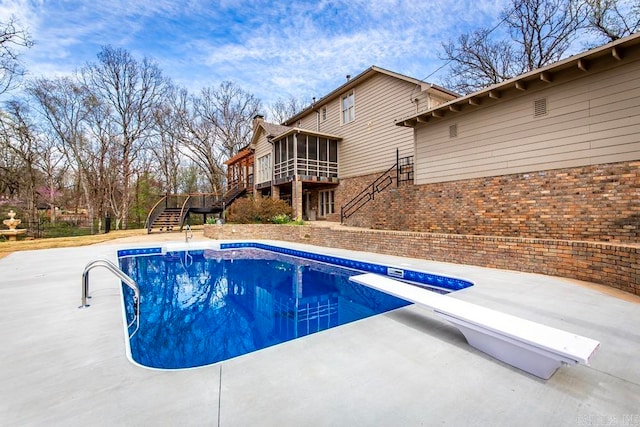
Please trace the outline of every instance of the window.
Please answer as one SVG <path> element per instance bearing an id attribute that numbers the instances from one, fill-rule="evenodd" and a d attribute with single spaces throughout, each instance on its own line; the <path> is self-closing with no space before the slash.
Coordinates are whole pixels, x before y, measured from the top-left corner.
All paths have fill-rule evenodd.
<path id="1" fill-rule="evenodd" d="M 323 217 L 329 214 L 334 214 L 334 190 L 319 191 L 319 216 Z"/>
<path id="2" fill-rule="evenodd" d="M 347 94 L 342 96 L 342 123 L 345 124 L 352 122 L 355 118 L 354 92 L 352 91 Z"/>
<path id="3" fill-rule="evenodd" d="M 271 154 L 267 154 L 257 159 L 257 183 L 261 183 L 270 181 L 272 176 L 271 167 Z"/>

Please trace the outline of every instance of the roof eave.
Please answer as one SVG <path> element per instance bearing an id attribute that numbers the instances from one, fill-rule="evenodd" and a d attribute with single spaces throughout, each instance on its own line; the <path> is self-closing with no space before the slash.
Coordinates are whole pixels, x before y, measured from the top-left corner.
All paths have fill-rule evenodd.
<path id="1" fill-rule="evenodd" d="M 553 79 L 553 74 L 576 66 L 580 70 L 587 71 L 589 62 L 592 60 L 604 58 L 608 55 L 617 60 L 623 60 L 623 50 L 640 44 L 640 33 L 638 33 L 602 46 L 592 49 L 557 62 L 531 71 L 497 84 L 492 85 L 481 90 L 439 105 L 433 108 L 405 117 L 396 120 L 396 126 L 412 127 L 427 123 L 434 118 L 441 118 L 450 112 L 458 112 L 468 105 L 480 107 L 485 99 L 500 99 L 502 91 L 513 88 L 523 91 L 527 90 L 527 83 L 539 80 L 550 83 Z"/>

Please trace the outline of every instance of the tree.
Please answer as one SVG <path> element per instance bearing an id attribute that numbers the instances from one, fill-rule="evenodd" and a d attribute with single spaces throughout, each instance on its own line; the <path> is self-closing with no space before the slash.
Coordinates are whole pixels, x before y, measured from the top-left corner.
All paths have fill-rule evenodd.
<path id="1" fill-rule="evenodd" d="M 589 30 L 593 33 L 603 38 L 605 42 L 610 42 L 630 35 L 640 30 L 640 2 L 636 1 L 631 1 L 627 2 L 618 0 L 587 0 Z"/>
<path id="2" fill-rule="evenodd" d="M 158 131 L 156 136 L 151 142 L 150 149 L 156 160 L 164 185 L 164 193 L 175 194 L 178 192 L 179 182 L 179 173 L 182 162 L 181 147 L 180 143 L 181 125 L 180 118 L 175 109 L 175 98 L 182 91 L 173 86 L 168 92 L 165 102 L 157 107 L 154 115 Z"/>
<path id="3" fill-rule="evenodd" d="M 121 197 L 118 214 L 123 228 L 127 229 L 127 217 L 132 198 L 131 191 L 131 183 L 136 159 L 154 130 L 155 121 L 154 114 L 155 108 L 164 97 L 170 85 L 169 80 L 164 77 L 157 64 L 146 58 L 140 62 L 124 49 L 118 49 L 107 46 L 98 55 L 98 62 L 89 65 L 82 70 L 83 82 L 96 99 L 110 107 L 105 110 L 110 121 L 110 127 L 114 132 L 110 142 L 118 149 L 114 153 L 119 156 L 120 164 L 119 170 Z"/>
<path id="4" fill-rule="evenodd" d="M 228 159 L 237 153 L 240 149 L 249 144 L 252 131 L 252 121 L 261 109 L 261 102 L 253 95 L 245 91 L 230 81 L 225 81 L 216 89 L 204 88 L 198 101 L 194 104 L 197 113 L 215 125 L 219 136 L 218 142 L 224 156 Z"/>
<path id="5" fill-rule="evenodd" d="M 38 79 L 31 82 L 28 86 L 28 91 L 37 102 L 41 113 L 48 127 L 51 136 L 57 143 L 58 148 L 66 160 L 66 164 L 75 172 L 77 184 L 81 190 L 84 197 L 84 204 L 87 209 L 93 234 L 93 221 L 96 214 L 100 217 L 104 209 L 104 162 L 107 150 L 107 140 L 99 138 L 91 138 L 89 124 L 93 117 L 99 117 L 101 105 L 86 88 L 70 78 L 66 77 L 51 80 L 47 79 Z"/>
<path id="6" fill-rule="evenodd" d="M 460 93 L 470 93 L 485 87 L 508 79 L 523 72 L 524 66 L 518 59 L 518 54 L 512 44 L 507 40 L 491 41 L 489 30 L 483 29 L 474 32 L 470 35 L 462 34 L 456 43 L 451 41 L 443 45 L 447 59 L 452 61 L 447 86 Z"/>
<path id="7" fill-rule="evenodd" d="M 15 18 L 11 17 L 8 22 L 0 22 L 0 95 L 14 88 L 17 80 L 26 73 L 19 60 L 18 48 L 23 47 L 31 47 L 33 42 L 28 32 L 20 28 Z"/>
<path id="8" fill-rule="evenodd" d="M 293 95 L 286 99 L 279 98 L 271 105 L 268 119 L 273 122 L 282 123 L 291 117 L 303 110 L 305 103 L 300 99 L 295 98 Z"/>
<path id="9" fill-rule="evenodd" d="M 41 187 L 37 189 L 38 194 L 43 197 L 49 208 L 51 213 L 50 220 L 52 224 L 56 224 L 56 205 L 61 193 L 63 185 L 63 178 L 69 167 L 64 162 L 64 157 L 59 149 L 55 135 L 44 133 L 41 141 L 39 166 L 44 176 L 45 183 Z"/>
<path id="10" fill-rule="evenodd" d="M 468 93 L 557 61 L 565 55 L 580 29 L 584 29 L 587 16 L 585 3 L 581 0 L 512 0 L 510 6 L 502 15 L 502 22 L 507 24 L 511 39 L 494 41 L 490 38 L 493 30 L 485 29 L 479 30 L 470 35 L 461 35 L 455 43 L 451 41 L 443 45 L 445 59 L 451 63 L 447 83 L 452 89 L 462 93 Z"/>
<path id="11" fill-rule="evenodd" d="M 225 176 L 224 161 L 236 154 L 240 149 L 249 144 L 252 127 L 252 120 L 261 108 L 260 101 L 231 82 L 225 81 L 217 88 L 203 88 L 199 96 L 190 96 L 186 90 L 174 90 L 171 99 L 171 107 L 173 118 L 168 122 L 176 125 L 164 126 L 164 130 L 182 145 L 181 152 L 205 173 L 209 182 L 210 192 L 219 195 L 222 191 Z"/>
<path id="12" fill-rule="evenodd" d="M 38 144 L 38 137 L 36 128 L 30 116 L 30 110 L 28 105 L 21 101 L 13 100 L 7 103 L 6 115 L 0 116 L 0 136 L 9 152 L 12 152 L 22 165 L 21 172 L 22 179 L 25 187 L 23 196 L 27 199 L 27 208 L 31 221 L 34 222 L 38 220 L 37 209 L 37 194 L 36 190 L 38 182 L 37 164 L 38 160 L 38 154 L 41 150 Z"/>

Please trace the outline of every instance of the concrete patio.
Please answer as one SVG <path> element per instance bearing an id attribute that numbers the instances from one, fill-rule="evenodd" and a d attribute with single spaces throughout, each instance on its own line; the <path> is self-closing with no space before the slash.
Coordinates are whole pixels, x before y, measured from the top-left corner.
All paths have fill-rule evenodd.
<path id="1" fill-rule="evenodd" d="M 83 266 L 101 256 L 116 261 L 116 250 L 127 247 L 158 246 L 168 239 L 181 240 L 180 234 L 129 239 L 85 247 L 19 252 L 0 259 L 0 424 L 4 426 L 55 425 L 98 425 L 349 426 L 484 425 L 488 426 L 591 425 L 640 426 L 640 298 L 629 294 L 623 299 L 571 280 L 547 276 L 401 258 L 393 259 L 396 264 L 473 280 L 476 286 L 456 293 L 455 297 L 601 341 L 590 366 L 563 366 L 546 382 L 494 359 L 469 346 L 457 329 L 423 308 L 411 306 L 312 335 L 203 368 L 180 371 L 157 371 L 134 366 L 126 357 L 118 280 L 104 269 L 91 272 L 91 308 L 79 309 Z M 373 261 L 394 258 L 368 253 L 355 253 L 362 259 Z M 326 249 L 327 253 L 336 255 L 355 254 L 346 250 Z M 300 249 L 305 245 L 286 244 Z"/>

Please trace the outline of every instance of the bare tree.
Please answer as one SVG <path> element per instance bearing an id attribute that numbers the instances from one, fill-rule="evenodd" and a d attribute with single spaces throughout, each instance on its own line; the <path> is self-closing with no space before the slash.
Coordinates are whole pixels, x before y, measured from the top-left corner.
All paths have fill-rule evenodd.
<path id="1" fill-rule="evenodd" d="M 104 173 L 102 164 L 106 151 L 105 141 L 95 138 L 90 138 L 88 126 L 89 120 L 92 115 L 97 115 L 100 105 L 94 97 L 81 85 L 69 78 L 60 78 L 52 80 L 39 79 L 30 83 L 27 90 L 38 103 L 42 114 L 61 152 L 67 161 L 67 165 L 74 171 L 77 178 L 77 183 L 82 191 L 89 216 L 92 234 L 94 232 L 93 223 L 96 214 L 101 215 L 104 203 Z"/>
<path id="2" fill-rule="evenodd" d="M 245 91 L 230 81 L 226 81 L 221 83 L 217 89 L 204 88 L 198 101 L 194 103 L 196 112 L 206 120 L 214 124 L 218 132 L 218 138 L 219 147 L 226 158 L 230 158 L 249 143 L 252 130 L 252 119 L 261 110 L 261 102 L 253 95 Z"/>
<path id="3" fill-rule="evenodd" d="M 51 213 L 50 220 L 52 224 L 56 224 L 56 210 L 58 198 L 63 187 L 63 178 L 69 168 L 65 161 L 64 154 L 60 151 L 55 134 L 43 130 L 39 155 L 40 159 L 39 166 L 41 171 L 44 175 L 44 183 L 38 192 L 48 205 Z"/>
<path id="4" fill-rule="evenodd" d="M 37 191 L 36 193 L 38 175 L 36 166 L 38 159 L 38 136 L 35 124 L 30 116 L 29 106 L 23 101 L 13 100 L 7 103 L 7 114 L 0 116 L 0 138 L 6 142 L 6 147 L 19 159 L 22 164 L 22 168 L 23 180 L 25 184 L 25 192 L 24 196 L 27 201 L 27 208 L 31 221 L 34 222 L 38 220 L 37 209 Z"/>
<path id="5" fill-rule="evenodd" d="M 149 148 L 155 157 L 164 186 L 165 192 L 174 194 L 178 192 L 179 173 L 182 162 L 181 146 L 180 144 L 182 132 L 180 118 L 175 109 L 176 104 L 175 102 L 176 96 L 180 96 L 180 90 L 174 87 L 169 92 L 167 96 L 166 101 L 157 107 L 154 115 L 158 132 L 156 136 L 152 141 Z"/>
<path id="6" fill-rule="evenodd" d="M 115 134 L 110 142 L 117 146 L 120 163 L 119 173 L 121 178 L 121 201 L 118 212 L 122 222 L 122 228 L 127 229 L 127 217 L 131 200 L 131 182 L 134 171 L 133 166 L 147 139 L 153 131 L 155 106 L 164 97 L 170 83 L 155 63 L 146 58 L 141 61 L 136 60 L 130 53 L 123 49 L 117 49 L 107 46 L 98 55 L 98 62 L 87 66 L 82 71 L 83 81 L 96 98 L 110 107 L 108 111 Z"/>
<path id="7" fill-rule="evenodd" d="M 8 132 L 10 124 L 12 120 L 10 115 L 0 109 L 0 193 L 10 198 L 18 197 L 21 184 L 23 163 L 18 157 L 15 152 L 10 146 L 12 140 L 9 136 L 13 133 Z"/>
<path id="8" fill-rule="evenodd" d="M 272 122 L 281 123 L 285 122 L 289 118 L 303 110 L 305 103 L 303 100 L 291 96 L 286 99 L 278 98 L 269 108 L 268 120 Z"/>
<path id="9" fill-rule="evenodd" d="M 626 2 L 618 0 L 586 0 L 588 11 L 588 22 L 590 31 L 604 38 L 605 42 L 610 42 L 630 35 L 640 30 L 640 2 L 636 0 Z"/>
<path id="10" fill-rule="evenodd" d="M 525 71 L 529 71 L 560 60 L 568 50 L 579 29 L 584 28 L 586 18 L 584 1 L 578 0 L 512 0 L 512 11 L 504 13 L 504 18 L 509 26 L 513 40 L 519 47 L 522 62 L 525 66 Z"/>
<path id="11" fill-rule="evenodd" d="M 171 98 L 171 105 L 173 117 L 168 123 L 175 123 L 171 126 L 164 125 L 165 131 L 181 144 L 181 152 L 205 173 L 212 193 L 221 194 L 225 176 L 224 161 L 236 154 L 243 147 L 249 144 L 252 127 L 252 120 L 261 107 L 260 101 L 231 82 L 224 82 L 217 88 L 204 88 L 198 96 L 190 96 L 186 90 L 175 90 Z"/>
<path id="12" fill-rule="evenodd" d="M 503 13 L 502 20 L 508 27 L 511 36 L 510 40 L 503 39 L 491 40 L 492 30 L 486 29 L 479 30 L 470 35 L 463 35 L 455 42 L 449 42 L 443 45 L 444 51 L 443 59 L 451 62 L 447 82 L 452 89 L 464 93 L 468 93 L 515 76 L 521 73 L 541 67 L 561 59 L 567 52 L 579 31 L 585 27 L 586 17 L 586 5 L 583 0 L 512 0 L 508 9 Z"/>
<path id="13" fill-rule="evenodd" d="M 478 30 L 470 35 L 464 34 L 460 36 L 457 42 L 449 42 L 443 46 L 447 58 L 452 61 L 446 85 L 456 92 L 469 93 L 479 90 L 489 85 L 495 84 L 508 79 L 523 72 L 525 68 L 519 58 L 515 48 L 509 41 L 504 40 L 492 41 L 488 30 Z"/>
<path id="14" fill-rule="evenodd" d="M 31 47 L 33 43 L 32 39 L 27 31 L 19 27 L 15 18 L 11 17 L 8 22 L 0 22 L 0 95 L 15 87 L 16 81 L 26 73 L 19 60 L 18 48 L 22 47 Z"/>

